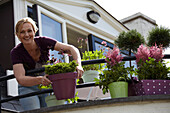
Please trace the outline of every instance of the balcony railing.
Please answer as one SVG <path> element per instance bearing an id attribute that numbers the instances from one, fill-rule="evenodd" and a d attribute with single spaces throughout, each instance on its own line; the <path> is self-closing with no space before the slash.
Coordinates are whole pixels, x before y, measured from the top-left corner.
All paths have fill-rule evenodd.
<path id="1" fill-rule="evenodd" d="M 1 103 L 7 102 L 12 100 L 16 100 L 18 99 L 32 96 L 46 93 L 50 93 L 53 92 L 53 89 L 49 89 L 41 91 L 30 93 L 26 94 L 13 97 L 11 97 L 4 99 L 1 100 L 1 88 L 0 90 L 0 105 L 1 107 Z M 96 64 L 99 63 L 105 63 L 105 59 L 98 59 L 94 60 L 82 61 L 82 65 Z M 36 69 L 32 70 L 26 71 L 26 75 L 29 74 L 37 73 L 45 71 L 45 68 L 43 67 L 41 68 Z M 76 88 L 81 88 L 95 86 L 95 83 L 82 83 L 84 84 L 77 85 Z M 0 77 L 0 82 L 9 80 L 10 79 L 16 78 L 15 77 L 13 73 L 12 75 Z M 135 56 L 130 56 L 132 57 L 125 57 L 124 56 L 123 61 L 135 60 L 136 59 Z M 170 55 L 164 55 L 164 58 L 162 59 L 170 59 Z M 0 112 L 1 113 L 1 109 Z"/>

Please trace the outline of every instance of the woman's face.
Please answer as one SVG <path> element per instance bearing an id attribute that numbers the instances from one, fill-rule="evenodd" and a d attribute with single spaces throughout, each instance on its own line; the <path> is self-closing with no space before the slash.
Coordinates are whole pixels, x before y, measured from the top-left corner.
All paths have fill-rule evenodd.
<path id="1" fill-rule="evenodd" d="M 28 44 L 32 43 L 34 39 L 35 33 L 31 24 L 29 23 L 23 23 L 25 24 L 21 25 L 19 32 L 17 35 L 20 41 L 24 44 Z"/>

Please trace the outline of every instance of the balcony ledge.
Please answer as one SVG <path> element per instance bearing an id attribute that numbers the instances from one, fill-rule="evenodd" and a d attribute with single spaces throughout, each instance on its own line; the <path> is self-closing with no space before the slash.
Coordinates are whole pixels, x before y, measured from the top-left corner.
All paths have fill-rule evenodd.
<path id="1" fill-rule="evenodd" d="M 140 113 L 147 112 L 158 113 L 162 112 L 163 113 L 169 113 L 170 109 L 170 95 L 147 95 L 143 96 L 134 96 L 123 98 L 119 98 L 100 100 L 88 101 L 70 104 L 68 104 L 57 106 L 49 107 L 38 109 L 28 111 L 20 112 L 21 113 L 69 113 L 88 113 L 86 112 L 93 113 L 107 113 L 115 111 L 115 112 L 124 113 L 126 110 L 126 113 Z"/>

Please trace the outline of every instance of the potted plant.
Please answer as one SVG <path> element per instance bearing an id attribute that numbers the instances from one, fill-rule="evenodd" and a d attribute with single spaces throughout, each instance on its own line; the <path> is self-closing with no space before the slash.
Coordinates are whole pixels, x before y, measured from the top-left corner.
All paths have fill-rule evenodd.
<path id="1" fill-rule="evenodd" d="M 53 89 L 55 95 L 58 100 L 72 98 L 75 96 L 76 80 L 77 75 L 76 68 L 77 65 L 76 61 L 73 61 L 69 63 L 62 62 L 51 65 L 45 65 L 45 73 L 49 75 L 48 78 L 51 80 Z"/>
<path id="2" fill-rule="evenodd" d="M 87 65 L 83 65 L 83 68 L 85 72 L 83 74 L 82 78 L 84 82 L 93 82 L 94 78 L 98 78 L 99 77 L 99 73 L 102 71 L 104 64 L 105 63 L 100 63 L 98 64 L 93 64 Z M 82 61 L 88 60 L 101 59 L 106 57 L 102 54 L 104 53 L 103 50 L 97 50 L 95 51 L 86 51 L 83 53 L 81 54 L 83 54 Z"/>
<path id="3" fill-rule="evenodd" d="M 49 75 L 48 77 L 52 82 L 53 84 L 48 85 L 50 86 L 44 86 L 40 85 L 39 88 L 40 89 L 49 89 L 53 88 L 54 93 L 50 93 L 45 99 L 46 103 L 48 107 L 65 104 L 66 103 L 72 103 L 78 99 L 78 93 L 79 92 L 75 93 L 76 83 L 76 79 L 77 73 L 75 72 L 77 64 L 76 61 L 73 61 L 69 63 L 65 63 L 60 61 L 61 60 L 56 61 L 56 60 L 53 56 L 52 59 L 47 62 L 47 65 L 45 65 L 45 73 Z M 54 83 L 57 82 L 59 83 Z"/>
<path id="4" fill-rule="evenodd" d="M 136 52 L 138 47 L 143 43 L 145 43 L 144 37 L 138 32 L 135 30 L 131 30 L 127 32 L 124 31 L 120 33 L 117 39 L 116 41 L 115 39 L 115 44 L 120 48 L 123 50 L 127 50 L 129 54 L 128 54 L 130 57 L 132 52 Z M 130 65 L 131 67 L 131 61 L 129 61 Z"/>
<path id="5" fill-rule="evenodd" d="M 99 79 L 95 79 L 95 83 L 103 90 L 103 94 L 104 94 L 109 91 L 110 91 L 111 98 L 127 97 L 128 95 L 128 84 L 127 82 L 128 78 L 128 74 L 133 74 L 130 72 L 133 72 L 133 66 L 131 67 L 126 67 L 124 66 L 125 62 L 122 62 L 123 57 L 122 56 L 120 53 L 120 50 L 116 47 L 115 47 L 111 50 L 110 48 L 108 51 L 106 55 L 105 61 L 106 59 L 107 64 L 105 69 L 107 69 L 108 70 L 104 70 L 102 74 L 99 74 Z"/>
<path id="6" fill-rule="evenodd" d="M 74 98 L 59 100 L 57 100 L 56 97 L 53 92 L 51 93 L 47 96 L 45 97 L 45 101 L 47 105 L 47 107 L 55 106 L 60 105 L 71 103 L 77 102 L 79 98 L 78 96 L 78 92 L 75 93 L 75 97 Z M 50 85 L 48 86 L 39 86 L 40 89 L 50 89 L 53 87 Z"/>
<path id="7" fill-rule="evenodd" d="M 155 46 L 149 47 L 142 45 L 140 45 L 136 54 L 136 60 L 138 67 L 136 70 L 136 75 L 137 75 L 139 80 L 140 80 L 138 84 L 136 84 L 136 94 L 139 95 L 147 95 L 164 94 L 170 94 L 170 86 L 169 88 L 170 81 L 168 75 L 169 71 L 170 73 L 170 68 L 166 66 L 167 62 L 166 64 L 162 59 L 164 55 L 163 54 L 163 50 L 162 46 L 160 46 L 158 47 L 155 43 Z"/>

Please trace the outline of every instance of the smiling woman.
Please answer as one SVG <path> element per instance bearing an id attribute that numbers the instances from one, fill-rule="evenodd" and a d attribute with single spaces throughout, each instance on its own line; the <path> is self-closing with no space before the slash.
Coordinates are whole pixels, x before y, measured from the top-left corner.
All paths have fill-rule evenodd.
<path id="1" fill-rule="evenodd" d="M 35 22 L 30 18 L 26 17 L 18 21 L 16 25 L 16 34 L 19 39 L 22 42 L 19 44 L 11 50 L 11 57 L 13 65 L 14 74 L 19 84 L 18 89 L 19 89 L 19 93 L 20 95 L 29 93 L 37 91 L 39 91 L 38 86 L 39 85 L 41 84 L 45 86 L 46 86 L 52 83 L 51 82 L 44 73 L 41 73 L 37 75 L 25 75 L 25 71 L 33 69 L 42 67 L 49 59 L 48 57 L 49 55 L 49 50 L 54 50 L 59 51 L 61 50 L 66 51 L 73 56 L 73 59 L 77 61 L 78 66 L 76 68 L 78 73 L 78 77 L 81 77 L 83 73 L 83 69 L 81 65 L 81 58 L 78 49 L 71 45 L 62 43 L 58 41 L 48 37 L 44 37 L 40 36 L 35 37 L 35 33 L 36 33 L 38 29 L 36 26 Z M 21 106 L 22 106 L 24 110 L 38 109 L 41 107 L 46 107 L 45 98 L 48 94 L 44 94 L 42 95 L 34 96 L 21 99 L 20 98 Z"/>

